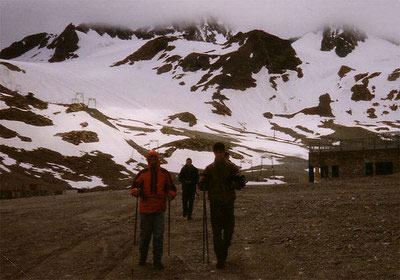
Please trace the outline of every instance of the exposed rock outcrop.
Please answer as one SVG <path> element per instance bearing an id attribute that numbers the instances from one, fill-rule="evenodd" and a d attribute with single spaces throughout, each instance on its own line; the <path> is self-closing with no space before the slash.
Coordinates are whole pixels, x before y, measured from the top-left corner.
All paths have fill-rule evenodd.
<path id="1" fill-rule="evenodd" d="M 335 132 L 331 134 L 325 136 L 321 136 L 321 138 L 336 139 L 344 139 L 365 138 L 377 138 L 378 136 L 377 134 L 371 131 L 364 128 L 355 126 L 356 127 L 350 127 L 338 124 L 335 123 L 334 120 L 330 119 L 325 121 L 324 122 L 323 120 L 321 125 L 317 125 L 322 128 L 328 128 L 334 130 Z"/>
<path id="2" fill-rule="evenodd" d="M 179 65 L 182 69 L 185 72 L 189 72 L 187 71 L 194 72 L 200 70 L 206 70 L 210 68 L 210 60 L 213 58 L 217 57 L 216 55 L 212 55 L 197 53 L 191 53 L 182 60 L 180 61 Z"/>
<path id="3" fill-rule="evenodd" d="M 166 64 L 162 66 L 157 69 L 157 74 L 162 74 L 168 72 L 172 70 L 172 64 Z"/>
<path id="4" fill-rule="evenodd" d="M 216 141 L 208 139 L 202 138 L 187 138 L 189 139 L 184 139 L 171 142 L 164 145 L 162 146 L 168 148 L 165 152 L 163 156 L 167 158 L 171 156 L 175 150 L 180 149 L 185 149 L 202 152 L 203 151 L 208 151 L 212 150 L 212 147 L 215 142 Z M 230 144 L 226 144 L 226 146 L 228 145 Z"/>
<path id="5" fill-rule="evenodd" d="M 9 129 L 1 124 L 0 125 L 0 137 L 6 139 L 8 139 L 16 137 L 18 134 L 18 133 L 14 131 Z"/>
<path id="6" fill-rule="evenodd" d="M 48 108 L 48 103 L 34 97 L 33 93 L 29 92 L 28 95 L 24 96 L 15 91 L 12 91 L 6 88 L 0 84 L 0 92 L 4 92 L 8 94 L 9 95 L 2 95 L 0 96 L 0 100 L 4 101 L 5 102 L 7 106 L 14 107 L 25 110 L 30 110 L 30 106 L 40 110 L 43 110 Z"/>
<path id="7" fill-rule="evenodd" d="M 298 114 L 301 113 L 308 115 L 317 115 L 321 117 L 334 117 L 332 110 L 329 103 L 333 102 L 330 97 L 329 93 L 324 94 L 319 97 L 319 102 L 318 106 L 307 108 L 304 109 L 296 113 L 288 115 L 280 114 L 275 114 L 275 116 L 288 118 L 292 118 Z"/>
<path id="8" fill-rule="evenodd" d="M 186 40 L 191 41 L 201 41 L 206 42 L 217 43 L 218 36 L 228 39 L 232 37 L 232 33 L 227 27 L 220 23 L 216 19 L 210 18 L 206 18 L 198 21 L 189 21 L 177 22 L 172 24 L 168 26 L 164 26 L 160 25 L 155 27 L 147 27 L 138 29 L 134 31 L 135 36 L 140 39 L 144 39 L 146 40 L 154 38 L 157 36 L 176 35 Z"/>
<path id="9" fill-rule="evenodd" d="M 72 187 L 64 180 L 75 181 L 90 181 L 90 176 L 95 176 L 101 179 L 104 184 L 113 189 L 125 188 L 130 183 L 133 173 L 125 167 L 115 162 L 112 155 L 103 153 L 99 151 L 95 151 L 78 156 L 66 156 L 54 151 L 41 147 L 32 150 L 28 150 L 0 145 L 0 151 L 12 158 L 36 167 L 36 169 L 29 169 L 29 173 L 20 165 L 11 165 L 7 167 L 12 170 L 8 177 L 18 177 L 18 179 L 9 181 L 14 185 L 23 184 L 36 183 L 40 185 L 45 185 L 48 190 L 61 189 L 69 189 Z M 37 169 L 43 169 L 52 170 L 52 172 L 44 172 Z"/>
<path id="10" fill-rule="evenodd" d="M 270 112 L 265 112 L 263 115 L 264 117 L 268 119 L 272 119 L 273 118 L 273 114 Z"/>
<path id="11" fill-rule="evenodd" d="M 321 51 L 330 51 L 334 49 L 336 53 L 339 57 L 345 57 L 349 54 L 355 49 L 359 42 L 364 42 L 367 37 L 363 32 L 354 28 L 348 26 L 344 26 L 339 28 L 331 27 L 325 27 L 323 34 L 323 38 L 321 42 Z"/>
<path id="12" fill-rule="evenodd" d="M 230 116 L 232 115 L 232 111 L 222 102 L 217 101 L 213 100 L 214 101 L 206 102 L 204 103 L 209 104 L 213 106 L 215 108 L 211 110 L 213 111 L 212 112 L 219 115 L 226 116 L 224 115 Z"/>
<path id="13" fill-rule="evenodd" d="M 274 122 L 270 122 L 271 124 L 271 129 L 277 131 L 281 132 L 285 134 L 289 135 L 295 139 L 295 142 L 298 138 L 299 139 L 303 142 L 305 142 L 307 138 L 305 135 L 299 133 L 292 129 L 287 127 L 283 127 Z"/>
<path id="14" fill-rule="evenodd" d="M 32 142 L 32 140 L 31 138 L 19 135 L 18 133 L 12 130 L 11 130 L 4 126 L 0 124 L 0 138 L 10 139 L 16 137 L 18 137 L 21 141 L 28 142 Z"/>
<path id="15" fill-rule="evenodd" d="M 387 80 L 390 81 L 396 81 L 399 77 L 400 79 L 400 68 L 395 69 L 390 75 L 389 74 Z"/>
<path id="16" fill-rule="evenodd" d="M 83 131 L 73 131 L 62 133 L 58 133 L 54 135 L 56 136 L 60 136 L 65 141 L 71 143 L 75 145 L 79 145 L 81 143 L 89 143 L 98 142 L 99 140 L 97 133 L 91 131 L 87 131 L 81 130 Z"/>
<path id="17" fill-rule="evenodd" d="M 368 117 L 372 119 L 378 118 L 377 117 L 375 113 L 377 111 L 373 108 L 369 108 L 367 111 Z"/>
<path id="18" fill-rule="evenodd" d="M 338 75 L 341 79 L 346 76 L 346 74 L 350 72 L 356 70 L 348 66 L 344 65 L 343 64 L 339 70 Z"/>
<path id="19" fill-rule="evenodd" d="M 118 66 L 129 63 L 131 65 L 138 61 L 146 60 L 150 60 L 153 58 L 160 52 L 167 49 L 169 41 L 170 42 L 176 40 L 176 38 L 174 37 L 167 37 L 163 36 L 165 37 L 159 37 L 150 41 L 146 43 L 136 51 L 124 59 L 113 64 L 112 66 Z"/>
<path id="20" fill-rule="evenodd" d="M 243 90 L 256 86 L 256 82 L 252 75 L 258 73 L 263 67 L 267 68 L 270 74 L 283 74 L 288 70 L 297 71 L 299 77 L 303 75 L 298 67 L 302 61 L 296 56 L 296 52 L 292 47 L 290 41 L 281 39 L 275 36 L 259 30 L 255 30 L 245 33 L 240 32 L 229 40 L 225 45 L 227 47 L 237 42 L 240 46 L 238 50 L 219 56 L 218 60 L 210 66 L 208 74 L 219 71 L 220 69 L 221 73 L 211 78 L 204 84 L 204 78 L 191 90 L 195 90 L 200 87 L 207 88 L 215 84 L 218 90 L 227 89 L 234 89 Z M 207 55 L 215 59 L 215 55 Z"/>
<path id="21" fill-rule="evenodd" d="M 49 62 L 60 62 L 72 58 L 78 57 L 74 52 L 79 48 L 78 44 L 79 38 L 76 32 L 75 26 L 71 22 L 58 37 L 54 39 L 52 43 L 48 45 L 48 49 L 54 49 L 55 51 L 53 56 L 49 60 Z"/>
<path id="22" fill-rule="evenodd" d="M 386 98 L 380 98 L 383 100 L 393 100 L 393 99 L 397 101 L 398 100 L 400 100 L 400 90 L 391 90 L 387 96 Z"/>
<path id="23" fill-rule="evenodd" d="M 374 78 L 380 76 L 381 72 L 375 72 L 371 74 L 364 78 L 363 78 L 361 82 L 366 86 L 370 85 L 369 84 L 369 80 Z"/>
<path id="24" fill-rule="evenodd" d="M 11 71 L 26 73 L 26 71 L 13 64 L 7 62 L 1 61 L 0 60 L 0 65 L 4 65 L 5 67 Z"/>
<path id="25" fill-rule="evenodd" d="M 42 48 L 46 46 L 47 46 L 49 40 L 52 36 L 52 35 L 45 33 L 36 33 L 38 34 L 31 35 L 26 37 L 20 41 L 12 43 L 9 47 L 5 48 L 0 51 L 0 59 L 13 59 L 18 57 L 36 47 Z"/>
<path id="26" fill-rule="evenodd" d="M 369 73 L 368 72 L 366 73 L 361 73 L 354 76 L 355 82 L 357 82 L 362 79 L 368 76 Z"/>
<path id="27" fill-rule="evenodd" d="M 166 63 L 170 63 L 172 64 L 178 61 L 182 58 L 180 55 L 174 55 L 170 57 L 168 57 L 165 61 Z"/>
<path id="28" fill-rule="evenodd" d="M 373 93 L 372 95 L 368 88 L 365 84 L 355 84 L 351 89 L 351 90 L 353 93 L 351 97 L 352 100 L 357 101 L 368 101 L 372 100 L 375 96 Z"/>
<path id="29" fill-rule="evenodd" d="M 132 35 L 134 35 L 134 31 L 128 28 L 120 26 L 115 26 L 103 24 L 81 24 L 75 28 L 79 31 L 87 34 L 90 30 L 93 30 L 99 34 L 101 36 L 105 35 L 103 34 L 108 34 L 111 38 L 115 38 L 116 37 L 122 40 L 127 40 L 132 39 Z"/>
<path id="30" fill-rule="evenodd" d="M 187 112 L 184 112 L 180 113 L 169 116 L 168 117 L 169 121 L 168 122 L 169 125 L 173 120 L 175 120 L 177 117 L 180 121 L 188 123 L 190 127 L 191 127 L 197 124 L 197 118 L 191 113 Z"/>
<path id="31" fill-rule="evenodd" d="M 8 120 L 24 122 L 24 123 L 36 126 L 52 126 L 53 124 L 52 120 L 40 115 L 34 113 L 30 111 L 25 111 L 15 108 L 5 108 L 7 109 L 0 110 L 0 120 Z"/>
<path id="32" fill-rule="evenodd" d="M 318 115 L 322 117 L 334 117 L 330 104 L 332 101 L 329 94 L 327 93 L 325 94 L 320 96 L 319 99 L 319 105 L 315 107 L 307 108 L 300 111 L 303 113 L 309 115 Z"/>
<path id="33" fill-rule="evenodd" d="M 92 117 L 115 129 L 118 129 L 109 121 L 111 118 L 105 115 L 98 110 L 93 108 L 88 108 L 85 104 L 81 103 L 73 103 L 75 104 L 65 105 L 66 108 L 67 106 L 66 113 L 71 113 L 76 112 L 83 111 L 87 113 Z"/>

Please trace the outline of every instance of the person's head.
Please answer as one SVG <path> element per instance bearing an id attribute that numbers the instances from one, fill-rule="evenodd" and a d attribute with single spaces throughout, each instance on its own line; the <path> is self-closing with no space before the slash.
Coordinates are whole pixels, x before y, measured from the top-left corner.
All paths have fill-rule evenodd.
<path id="1" fill-rule="evenodd" d="M 221 142 L 216 142 L 213 146 L 213 151 L 216 159 L 224 159 L 225 157 L 225 145 Z"/>
<path id="2" fill-rule="evenodd" d="M 192 165 L 192 159 L 191 158 L 187 158 L 186 161 L 186 165 Z"/>
<path id="3" fill-rule="evenodd" d="M 159 156 L 157 152 L 153 150 L 151 150 L 147 153 L 146 157 L 148 164 L 149 168 L 153 168 L 157 167 L 159 160 Z"/>

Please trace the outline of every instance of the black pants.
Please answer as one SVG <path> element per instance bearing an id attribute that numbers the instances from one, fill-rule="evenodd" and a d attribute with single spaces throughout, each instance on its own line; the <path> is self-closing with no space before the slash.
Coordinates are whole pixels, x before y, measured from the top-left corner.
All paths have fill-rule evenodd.
<path id="1" fill-rule="evenodd" d="M 153 262 L 160 262 L 163 254 L 163 246 L 164 224 L 164 212 L 161 213 L 154 213 L 150 214 L 140 213 L 140 245 L 139 249 L 140 253 L 140 258 L 145 261 L 147 258 L 148 251 L 152 235 L 153 237 Z"/>
<path id="2" fill-rule="evenodd" d="M 222 204 L 210 201 L 210 211 L 212 228 L 213 236 L 214 250 L 218 261 L 225 261 L 228 255 L 228 250 L 231 243 L 232 238 L 234 231 L 235 222 L 234 209 L 234 203 Z"/>
<path id="3" fill-rule="evenodd" d="M 182 200 L 183 209 L 183 213 L 189 217 L 191 217 L 192 216 L 194 199 L 195 199 L 196 186 L 194 185 L 183 185 Z"/>

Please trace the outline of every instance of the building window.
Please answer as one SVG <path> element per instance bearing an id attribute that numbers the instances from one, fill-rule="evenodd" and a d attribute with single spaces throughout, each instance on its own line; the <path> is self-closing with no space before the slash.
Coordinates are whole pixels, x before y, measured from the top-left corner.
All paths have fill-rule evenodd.
<path id="1" fill-rule="evenodd" d="M 376 171 L 376 175 L 386 175 L 393 174 L 393 163 L 391 162 L 376 162 L 375 165 Z"/>
<path id="2" fill-rule="evenodd" d="M 339 177 L 339 167 L 338 165 L 334 165 L 333 167 L 332 165 L 332 177 Z"/>
<path id="3" fill-rule="evenodd" d="M 367 163 L 366 162 L 365 171 L 365 175 L 368 176 L 373 176 L 373 163 L 371 162 Z"/>
<path id="4" fill-rule="evenodd" d="M 321 178 L 328 178 L 329 176 L 329 170 L 328 166 L 321 166 Z"/>

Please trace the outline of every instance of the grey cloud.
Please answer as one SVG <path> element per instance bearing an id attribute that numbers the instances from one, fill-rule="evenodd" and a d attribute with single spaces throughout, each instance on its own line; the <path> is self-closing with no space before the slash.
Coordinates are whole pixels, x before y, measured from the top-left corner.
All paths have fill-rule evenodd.
<path id="1" fill-rule="evenodd" d="M 312 31 L 327 23 L 348 23 L 355 24 L 369 33 L 376 34 L 394 39 L 400 40 L 400 0 L 394 0 L 265 0 L 261 1 L 253 0 L 242 1 L 212 0 L 182 0 L 178 1 L 160 0 L 135 1 L 117 0 L 112 1 L 106 0 L 0 0 L 0 49 L 28 35 L 40 32 L 59 33 L 69 23 L 77 24 L 91 22 L 116 24 L 134 28 L 150 25 L 161 24 L 179 20 L 187 20 L 210 15 L 220 19 L 237 30 L 262 29 L 282 37 L 289 37 L 300 36 L 307 32 Z"/>

